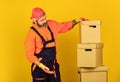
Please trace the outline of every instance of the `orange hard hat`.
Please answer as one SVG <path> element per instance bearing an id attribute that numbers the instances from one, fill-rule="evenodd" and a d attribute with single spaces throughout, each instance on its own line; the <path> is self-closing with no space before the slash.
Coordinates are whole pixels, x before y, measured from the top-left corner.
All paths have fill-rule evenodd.
<path id="1" fill-rule="evenodd" d="M 37 7 L 32 10 L 32 14 L 31 19 L 36 18 L 40 18 L 45 15 L 45 13 L 41 8 Z"/>

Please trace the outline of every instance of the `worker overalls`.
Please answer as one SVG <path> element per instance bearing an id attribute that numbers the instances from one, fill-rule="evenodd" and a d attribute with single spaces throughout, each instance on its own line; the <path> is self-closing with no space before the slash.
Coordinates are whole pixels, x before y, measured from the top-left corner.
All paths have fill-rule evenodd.
<path id="1" fill-rule="evenodd" d="M 47 27 L 51 34 L 52 39 L 51 40 L 45 41 L 45 40 L 41 34 L 33 27 L 30 28 L 37 33 L 41 39 L 43 43 L 43 48 L 39 54 L 35 54 L 36 57 L 38 58 L 42 58 L 42 60 L 40 62 L 44 64 L 46 66 L 52 71 L 54 70 L 55 72 L 55 74 L 49 74 L 45 73 L 42 69 L 33 63 L 31 67 L 32 76 L 33 78 L 33 82 L 60 82 L 60 78 L 59 65 L 56 60 L 56 47 L 55 46 L 51 47 L 46 47 L 47 44 L 52 42 L 56 42 L 55 41 L 53 34 L 53 33 L 49 27 L 50 26 Z"/>

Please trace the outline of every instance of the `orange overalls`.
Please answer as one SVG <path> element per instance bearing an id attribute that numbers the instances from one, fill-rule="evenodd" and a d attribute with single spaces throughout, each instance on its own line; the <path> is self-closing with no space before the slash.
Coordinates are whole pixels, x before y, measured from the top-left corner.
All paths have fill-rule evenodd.
<path id="1" fill-rule="evenodd" d="M 31 68 L 33 80 L 33 82 L 60 82 L 60 78 L 59 65 L 56 61 L 56 47 L 55 42 L 56 44 L 56 38 L 58 33 L 65 32 L 73 27 L 72 25 L 72 21 L 68 22 L 60 23 L 58 23 L 54 21 L 48 21 L 48 26 L 50 26 L 46 29 L 49 31 L 50 36 L 48 40 L 46 40 L 46 39 L 35 27 L 34 29 L 34 25 L 36 27 L 34 24 L 33 27 L 30 28 L 32 29 L 31 32 L 34 32 L 39 39 L 40 40 L 42 41 L 40 42 L 39 40 L 39 44 L 41 43 L 42 45 L 42 46 L 39 53 L 34 51 L 37 49 L 35 48 L 41 48 L 39 47 L 41 46 L 37 47 L 37 43 L 38 43 L 36 40 L 37 38 L 36 37 L 32 38 L 31 39 L 29 35 L 29 39 L 26 37 L 27 40 L 25 40 L 25 44 L 27 56 L 30 61 L 33 61 L 32 64 Z M 49 70 L 54 70 L 56 72 L 56 76 L 53 74 L 49 74 L 45 73 L 42 69 L 35 65 L 34 66 L 34 61 L 39 60 L 39 58 L 44 58 L 39 62 L 41 62 L 45 65 L 51 69 Z M 33 53 L 35 53 L 31 56 L 33 56 L 33 60 L 32 57 L 30 59 L 31 53 L 29 53 L 29 50 L 33 50 L 32 54 Z M 34 48 L 30 47 L 32 48 L 29 48 L 30 41 L 31 41 L 31 45 L 33 42 L 33 45 L 30 46 L 35 46 Z M 48 46 L 51 44 L 53 46 Z"/>

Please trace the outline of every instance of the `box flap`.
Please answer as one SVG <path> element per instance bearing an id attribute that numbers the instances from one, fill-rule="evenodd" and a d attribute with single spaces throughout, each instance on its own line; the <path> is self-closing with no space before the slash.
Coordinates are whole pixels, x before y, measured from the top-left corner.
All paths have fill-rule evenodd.
<path id="1" fill-rule="evenodd" d="M 101 72 L 108 71 L 108 67 L 106 66 L 98 66 L 100 67 L 90 68 L 79 68 L 79 72 Z"/>
<path id="2" fill-rule="evenodd" d="M 81 44 L 77 44 L 77 48 L 93 48 L 91 49 L 96 48 L 103 48 L 103 43 L 83 43 Z"/>
<path id="3" fill-rule="evenodd" d="M 100 25 L 101 23 L 101 21 L 99 20 L 90 20 L 88 21 L 81 21 L 81 23 L 79 24 L 84 25 Z"/>

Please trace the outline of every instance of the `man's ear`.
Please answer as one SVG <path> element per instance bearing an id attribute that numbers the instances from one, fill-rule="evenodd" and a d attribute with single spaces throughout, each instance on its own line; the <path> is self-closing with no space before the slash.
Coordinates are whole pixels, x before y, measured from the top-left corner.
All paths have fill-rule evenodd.
<path id="1" fill-rule="evenodd" d="M 32 19 L 33 23 L 36 24 L 37 23 L 37 19 Z"/>

